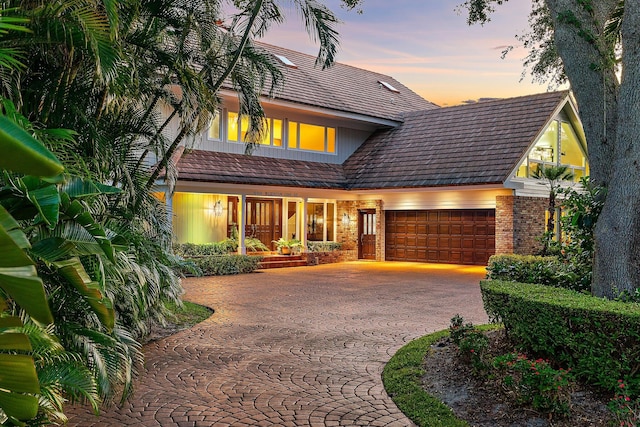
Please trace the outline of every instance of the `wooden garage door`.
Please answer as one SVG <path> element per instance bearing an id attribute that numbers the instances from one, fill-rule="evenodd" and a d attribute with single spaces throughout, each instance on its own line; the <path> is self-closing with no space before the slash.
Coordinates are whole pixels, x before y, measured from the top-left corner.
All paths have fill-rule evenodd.
<path id="1" fill-rule="evenodd" d="M 385 227 L 385 256 L 387 260 L 486 265 L 489 257 L 495 253 L 495 209 L 482 209 L 480 210 L 433 210 L 411 211 L 387 211 Z"/>

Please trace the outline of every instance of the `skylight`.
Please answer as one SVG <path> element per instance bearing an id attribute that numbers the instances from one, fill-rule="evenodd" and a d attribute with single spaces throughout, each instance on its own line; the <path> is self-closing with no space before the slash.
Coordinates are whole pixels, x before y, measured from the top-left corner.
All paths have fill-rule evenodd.
<path id="1" fill-rule="evenodd" d="M 394 86 L 387 82 L 383 81 L 378 81 L 378 83 L 382 86 L 380 87 L 384 87 L 387 89 L 392 92 L 399 93 L 400 93 L 400 91 L 394 87 Z"/>
<path id="2" fill-rule="evenodd" d="M 286 66 L 292 68 L 297 68 L 296 64 L 291 61 L 286 57 L 282 55 L 275 54 L 276 57 Z"/>

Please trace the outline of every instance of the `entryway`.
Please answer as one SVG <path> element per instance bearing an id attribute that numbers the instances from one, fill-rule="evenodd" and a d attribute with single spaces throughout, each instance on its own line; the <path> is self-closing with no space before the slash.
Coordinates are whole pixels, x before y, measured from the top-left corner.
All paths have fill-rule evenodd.
<path id="1" fill-rule="evenodd" d="M 358 255 L 358 259 L 371 260 L 376 260 L 376 211 L 372 209 L 370 210 L 363 210 L 359 211 L 359 219 L 358 226 L 359 230 Z"/>

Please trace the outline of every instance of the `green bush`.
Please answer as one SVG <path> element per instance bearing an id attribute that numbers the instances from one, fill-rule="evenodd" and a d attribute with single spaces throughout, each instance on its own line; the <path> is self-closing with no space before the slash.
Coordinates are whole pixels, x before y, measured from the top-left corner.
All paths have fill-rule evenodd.
<path id="1" fill-rule="evenodd" d="M 499 378 L 503 388 L 513 394 L 519 403 L 530 404 L 536 410 L 561 414 L 568 414 L 570 410 L 571 398 L 570 391 L 574 384 L 570 373 L 566 370 L 553 368 L 548 361 L 543 359 L 531 360 L 522 354 L 510 353 L 493 358 L 493 367 L 500 373 Z"/>
<path id="2" fill-rule="evenodd" d="M 257 269 L 262 258 L 261 256 L 252 256 L 233 254 L 224 254 L 190 259 L 202 272 L 205 276 L 241 274 L 254 272 Z"/>
<path id="3" fill-rule="evenodd" d="M 175 254 L 185 258 L 218 255 L 228 254 L 228 253 L 237 251 L 237 242 L 231 239 L 226 239 L 219 242 L 204 244 L 185 243 L 183 244 L 174 244 L 173 249 Z"/>
<path id="4" fill-rule="evenodd" d="M 548 358 L 567 368 L 571 368 L 576 377 L 588 383 L 609 390 L 616 390 L 619 378 L 625 382 L 631 392 L 637 395 L 640 391 L 640 304 L 605 300 L 565 289 L 539 285 L 490 280 L 480 282 L 485 309 L 492 320 L 502 322 L 509 337 L 518 349 L 536 357 Z"/>
<path id="5" fill-rule="evenodd" d="M 340 250 L 342 247 L 342 243 L 338 242 L 325 242 L 307 241 L 307 248 L 309 252 L 330 252 L 336 250 Z"/>
<path id="6" fill-rule="evenodd" d="M 590 287 L 590 276 L 585 278 L 583 272 L 570 262 L 566 262 L 554 256 L 547 256 L 517 255 L 512 254 L 508 255 L 494 255 L 490 257 L 487 269 L 487 278 L 492 279 L 560 287 L 580 291 L 588 291 Z"/>

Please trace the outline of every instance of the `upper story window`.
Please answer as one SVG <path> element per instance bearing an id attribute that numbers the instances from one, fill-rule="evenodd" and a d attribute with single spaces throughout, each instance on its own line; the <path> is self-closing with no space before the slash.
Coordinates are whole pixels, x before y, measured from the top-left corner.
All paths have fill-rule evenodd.
<path id="1" fill-rule="evenodd" d="M 574 131 L 570 123 L 558 120 L 554 120 L 548 127 L 529 152 L 527 157 L 517 170 L 516 177 L 528 178 L 533 176 L 535 170 L 541 167 L 548 166 L 568 166 L 574 177 L 574 181 L 578 182 L 581 177 L 588 175 L 589 171 L 587 156 Z"/>
<path id="2" fill-rule="evenodd" d="M 288 126 L 288 147 L 292 149 L 297 149 L 309 151 L 325 152 L 330 153 L 335 153 L 335 128 L 308 124 L 289 121 Z"/>
<path id="3" fill-rule="evenodd" d="M 216 110 L 211 120 L 211 124 L 209 130 L 209 138 L 215 140 L 222 140 L 221 133 L 221 115 L 219 110 Z"/>
<path id="4" fill-rule="evenodd" d="M 249 121 L 248 117 L 244 116 L 239 117 L 238 113 L 232 112 L 228 112 L 227 117 L 227 137 L 228 141 L 237 142 L 244 142 L 249 128 Z M 264 127 L 265 131 L 263 137 L 258 143 L 262 145 L 269 145 L 277 147 L 282 147 L 283 135 L 283 127 L 282 120 L 278 119 L 264 118 Z"/>
<path id="5" fill-rule="evenodd" d="M 273 118 L 264 118 L 264 125 L 265 132 L 258 144 L 289 149 L 335 154 L 336 150 L 336 128 Z M 218 140 L 222 139 L 221 123 L 226 124 L 226 140 L 230 142 L 245 142 L 249 127 L 249 117 L 239 115 L 237 112 L 228 111 L 226 115 L 226 121 L 221 120 L 220 113 L 213 117 L 209 133 L 209 138 Z"/>

